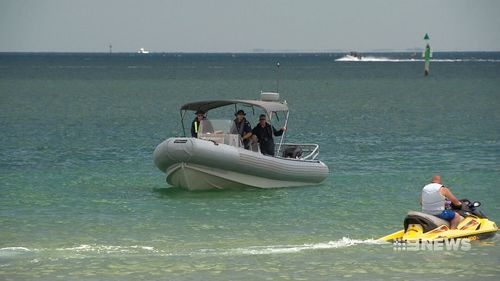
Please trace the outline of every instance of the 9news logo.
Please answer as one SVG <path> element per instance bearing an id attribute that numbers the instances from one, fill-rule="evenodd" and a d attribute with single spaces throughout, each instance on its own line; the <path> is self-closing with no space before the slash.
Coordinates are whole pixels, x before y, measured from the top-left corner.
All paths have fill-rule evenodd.
<path id="1" fill-rule="evenodd" d="M 475 240 L 474 238 L 470 239 L 469 238 L 461 239 L 445 239 L 441 239 L 425 240 L 425 239 L 413 241 L 407 240 L 402 240 L 396 239 L 393 243 L 393 249 L 396 251 L 468 251 L 471 249 L 471 245 L 470 241 Z"/>

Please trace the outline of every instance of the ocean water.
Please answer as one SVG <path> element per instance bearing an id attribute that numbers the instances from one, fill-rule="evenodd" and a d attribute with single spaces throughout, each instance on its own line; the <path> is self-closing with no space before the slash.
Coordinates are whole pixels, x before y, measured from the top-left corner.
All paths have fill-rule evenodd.
<path id="1" fill-rule="evenodd" d="M 402 250 L 391 244 L 378 243 L 375 239 L 402 228 L 402 220 L 408 210 L 418 210 L 420 189 L 433 174 L 440 174 L 457 197 L 482 201 L 481 209 L 494 221 L 500 222 L 500 53 L 435 53 L 429 77 L 423 77 L 423 63 L 404 53 L 368 54 L 372 59 L 366 62 L 342 62 L 340 54 L 9 54 L 0 54 L 0 280 L 333 280 L 342 278 L 356 280 L 471 280 L 491 280 L 500 278 L 500 236 L 481 242 L 472 242 L 469 250 Z M 320 158 L 331 168 L 330 176 L 320 185 L 286 189 L 189 192 L 169 187 L 162 173 L 153 165 L 152 152 L 167 137 L 182 135 L 178 111 L 182 104 L 196 100 L 228 98 L 258 98 L 260 91 L 276 90 L 278 78 L 280 95 L 288 101 L 291 110 L 287 141 L 320 143 Z"/>

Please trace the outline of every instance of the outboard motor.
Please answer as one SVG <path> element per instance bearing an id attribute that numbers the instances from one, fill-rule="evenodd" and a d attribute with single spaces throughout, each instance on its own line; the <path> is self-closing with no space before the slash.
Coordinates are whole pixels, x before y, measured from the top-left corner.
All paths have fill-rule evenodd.
<path id="1" fill-rule="evenodd" d="M 296 159 L 301 157 L 302 155 L 302 148 L 299 146 L 290 146 L 283 150 L 283 157 L 288 158 L 292 158 Z"/>

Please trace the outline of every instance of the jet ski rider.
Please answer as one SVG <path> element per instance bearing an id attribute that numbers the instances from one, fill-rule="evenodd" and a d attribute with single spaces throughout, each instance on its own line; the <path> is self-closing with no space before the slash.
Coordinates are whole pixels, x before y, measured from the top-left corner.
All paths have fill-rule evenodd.
<path id="1" fill-rule="evenodd" d="M 441 177 L 438 175 L 434 175 L 430 184 L 425 185 L 422 190 L 421 200 L 422 212 L 439 217 L 450 222 L 450 229 L 456 229 L 461 219 L 460 215 L 454 211 L 446 208 L 447 200 L 450 200 L 453 205 L 459 207 L 462 203 L 452 194 L 450 190 L 441 183 Z"/>

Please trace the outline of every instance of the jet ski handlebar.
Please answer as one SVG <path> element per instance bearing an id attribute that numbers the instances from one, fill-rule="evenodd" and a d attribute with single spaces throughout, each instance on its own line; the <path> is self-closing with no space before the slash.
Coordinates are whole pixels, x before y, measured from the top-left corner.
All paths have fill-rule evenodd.
<path id="1" fill-rule="evenodd" d="M 468 214 L 472 214 L 477 216 L 481 218 L 486 218 L 486 216 L 480 211 L 476 209 L 482 204 L 478 201 L 471 201 L 467 199 L 461 199 L 462 205 L 460 206 L 454 206 L 452 203 L 452 208 L 456 210 L 458 212 L 463 216 Z"/>
<path id="2" fill-rule="evenodd" d="M 474 209 L 480 206 L 481 206 L 481 202 L 477 201 L 473 201 L 473 202 L 467 199 L 461 199 L 460 201 L 462 202 L 462 206 L 461 207 L 465 206 L 471 209 Z"/>

